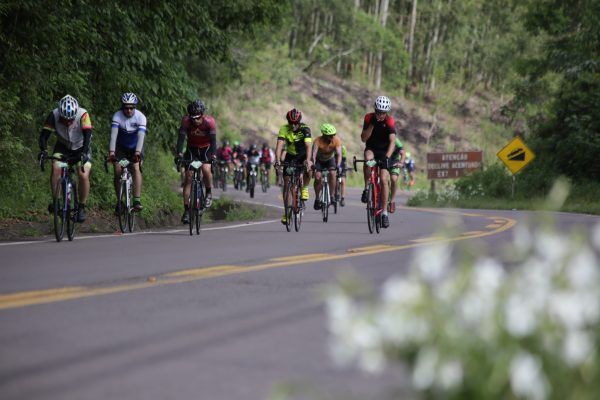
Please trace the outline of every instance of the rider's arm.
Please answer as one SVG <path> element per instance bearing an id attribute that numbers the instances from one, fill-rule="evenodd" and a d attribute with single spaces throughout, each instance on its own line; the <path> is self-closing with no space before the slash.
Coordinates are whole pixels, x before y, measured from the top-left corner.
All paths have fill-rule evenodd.
<path id="1" fill-rule="evenodd" d="M 53 112 L 50 112 L 39 135 L 38 142 L 41 151 L 45 151 L 47 148 L 47 142 L 53 131 L 55 131 L 55 122 Z"/>
<path id="2" fill-rule="evenodd" d="M 342 165 L 342 151 L 341 142 L 336 148 L 336 167 L 338 167 Z"/>
<path id="3" fill-rule="evenodd" d="M 184 117 L 181 122 L 181 123 L 178 134 L 177 142 L 175 150 L 176 151 L 176 155 L 182 154 L 183 152 L 184 141 L 185 141 L 187 134 L 185 119 L 185 117 Z"/>
<path id="4" fill-rule="evenodd" d="M 386 153 L 386 157 L 390 158 L 392 155 L 394 151 L 396 145 L 395 144 L 395 137 L 396 137 L 395 133 L 391 133 L 393 134 L 389 134 L 389 143 L 388 148 Z"/>
<path id="5" fill-rule="evenodd" d="M 92 135 L 92 125 L 90 117 L 87 112 L 82 115 L 80 122 L 83 135 L 83 152 L 87 154 L 88 153 Z"/>
<path id="6" fill-rule="evenodd" d="M 138 139 L 135 151 L 136 153 L 141 154 L 141 152 L 143 148 L 145 137 L 147 130 L 146 126 L 147 120 L 146 122 L 146 117 L 140 114 L 140 117 L 138 121 Z"/>
<path id="7" fill-rule="evenodd" d="M 373 116 L 372 114 L 367 114 L 364 119 L 363 128 L 361 135 L 361 141 L 364 143 L 370 138 L 373 131 L 374 126 L 372 122 Z"/>
<path id="8" fill-rule="evenodd" d="M 281 162 L 282 152 L 283 148 L 284 140 L 283 138 L 278 138 L 277 141 L 275 153 L 275 162 Z"/>
<path id="9" fill-rule="evenodd" d="M 115 154 L 114 153 L 116 148 L 116 144 L 118 133 L 119 123 L 113 120 L 112 124 L 111 125 L 111 133 L 109 145 L 109 153 Z"/>
<path id="10" fill-rule="evenodd" d="M 317 163 L 316 162 L 316 158 L 318 150 L 316 142 L 319 139 L 315 139 L 315 143 L 314 141 L 312 145 L 312 150 L 309 154 L 309 156 L 308 158 L 312 160 L 313 164 Z"/>

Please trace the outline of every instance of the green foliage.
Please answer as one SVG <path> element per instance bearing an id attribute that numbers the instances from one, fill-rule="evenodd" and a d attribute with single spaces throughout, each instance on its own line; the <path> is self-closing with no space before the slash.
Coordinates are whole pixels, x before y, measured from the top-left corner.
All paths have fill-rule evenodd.
<path id="1" fill-rule="evenodd" d="M 455 187 L 460 196 L 475 197 L 509 197 L 511 194 L 511 178 L 507 172 L 506 168 L 502 165 L 498 164 L 494 164 L 485 169 L 461 178 L 455 182 Z"/>

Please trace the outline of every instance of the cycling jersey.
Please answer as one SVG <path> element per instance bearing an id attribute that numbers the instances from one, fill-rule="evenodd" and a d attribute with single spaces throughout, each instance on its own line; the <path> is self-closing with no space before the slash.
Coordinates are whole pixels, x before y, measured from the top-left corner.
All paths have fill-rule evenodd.
<path id="1" fill-rule="evenodd" d="M 109 148 L 109 151 L 113 152 L 117 146 L 127 149 L 134 149 L 140 152 L 142 151 L 145 135 L 147 131 L 146 124 L 146 118 L 143 113 L 136 109 L 135 109 L 132 117 L 127 117 L 121 109 L 113 115 L 111 126 L 111 136 Z"/>
<path id="2" fill-rule="evenodd" d="M 221 147 L 217 152 L 217 157 L 219 160 L 226 161 L 228 162 L 232 160 L 233 154 L 233 150 L 229 147 Z"/>
<path id="3" fill-rule="evenodd" d="M 272 150 L 269 148 L 264 148 L 266 149 L 262 149 L 261 156 L 261 162 L 265 164 L 267 164 L 271 163 L 272 159 Z"/>
<path id="4" fill-rule="evenodd" d="M 189 116 L 183 116 L 179 130 L 179 134 L 182 135 L 187 136 L 187 147 L 193 147 L 202 148 L 211 146 L 211 141 L 215 139 L 216 135 L 216 124 L 212 116 L 204 115 L 200 124 L 196 126 Z"/>
<path id="5" fill-rule="evenodd" d="M 395 123 L 394 119 L 391 116 L 387 115 L 383 121 L 378 121 L 374 113 L 365 114 L 363 126 L 363 130 L 366 130 L 372 123 L 373 127 L 372 134 L 366 142 L 366 148 L 372 150 L 377 153 L 379 153 L 387 151 L 389 144 L 389 135 L 396 134 Z"/>
<path id="6" fill-rule="evenodd" d="M 401 159 L 400 158 L 400 152 L 402 151 L 403 147 L 403 145 L 401 141 L 397 138 L 396 137 L 395 144 L 395 148 L 393 153 L 392 154 L 391 158 L 397 160 Z"/>
<path id="7" fill-rule="evenodd" d="M 56 132 L 58 140 L 61 143 L 70 150 L 76 150 L 82 148 L 84 145 L 84 130 L 92 131 L 92 125 L 88 112 L 83 108 L 79 108 L 73 121 L 70 125 L 66 125 L 60 121 L 60 116 L 59 109 L 55 108 L 48 116 L 45 122 L 43 129 L 52 132 Z M 50 134 L 47 134 L 46 141 Z"/>
<path id="8" fill-rule="evenodd" d="M 317 152 L 316 157 L 319 161 L 326 161 L 334 158 L 336 148 L 341 146 L 341 141 L 339 137 L 335 136 L 328 142 L 325 141 L 322 136 L 315 139 L 314 144 L 317 148 Z"/>
<path id="9" fill-rule="evenodd" d="M 248 163 L 250 164 L 254 164 L 258 165 L 260 163 L 261 153 L 257 150 L 252 150 L 254 151 L 248 150 L 246 154 L 248 159 Z"/>
<path id="10" fill-rule="evenodd" d="M 292 156 L 302 156 L 306 157 L 306 143 L 311 143 L 312 141 L 310 128 L 306 125 L 300 122 L 300 126 L 297 132 L 294 132 L 291 127 L 287 124 L 284 125 L 279 129 L 278 140 L 284 140 L 287 153 Z"/>
<path id="11" fill-rule="evenodd" d="M 405 160 L 405 165 L 406 169 L 410 172 L 413 172 L 415 168 L 414 161 L 412 158 Z"/>

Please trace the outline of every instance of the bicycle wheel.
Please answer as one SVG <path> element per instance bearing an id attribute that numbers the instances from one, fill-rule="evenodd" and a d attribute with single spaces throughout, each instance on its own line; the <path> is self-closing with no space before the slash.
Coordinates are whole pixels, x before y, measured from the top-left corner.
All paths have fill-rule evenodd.
<path id="1" fill-rule="evenodd" d="M 136 214 L 131 206 L 131 202 L 130 202 L 127 208 L 128 212 L 127 213 L 127 217 L 128 229 L 130 233 L 134 231 L 135 223 L 135 214 Z M 131 200 L 133 197 L 131 184 L 129 185 L 128 194 L 128 198 Z"/>
<path id="2" fill-rule="evenodd" d="M 373 184 L 369 183 L 367 187 L 367 200 L 368 198 L 367 205 L 367 219 L 369 231 L 372 234 L 375 228 L 375 208 L 373 188 Z"/>
<path id="3" fill-rule="evenodd" d="M 200 234 L 201 220 L 203 212 L 204 206 L 204 191 L 202 182 L 201 181 L 196 185 L 197 191 L 196 197 L 197 199 L 195 210 L 195 222 L 196 234 L 198 235 Z"/>
<path id="4" fill-rule="evenodd" d="M 292 184 L 291 179 L 284 193 L 284 212 L 286 220 L 286 229 L 289 233 L 291 230 L 293 210 L 293 195 Z"/>
<path id="5" fill-rule="evenodd" d="M 334 214 L 337 214 L 339 204 L 341 199 L 340 194 L 340 184 L 339 180 L 336 179 L 335 189 L 334 200 L 335 198 L 334 209 Z"/>
<path id="6" fill-rule="evenodd" d="M 196 211 L 197 207 L 197 181 L 193 178 L 191 188 L 189 206 L 189 232 L 193 237 L 195 224 L 195 219 L 197 215 Z"/>
<path id="7" fill-rule="evenodd" d="M 70 193 L 68 193 L 66 198 L 67 202 L 67 219 L 66 217 L 67 225 L 67 236 L 69 241 L 73 241 L 74 237 L 76 219 L 78 218 L 78 207 L 77 189 L 75 183 L 71 181 L 71 188 L 69 189 Z"/>
<path id="8" fill-rule="evenodd" d="M 64 185 L 60 180 L 57 185 L 58 185 L 54 192 L 53 202 L 54 212 L 54 216 L 53 220 L 54 224 L 54 231 L 57 242 L 59 242 L 62 240 L 64 233 L 64 222 L 66 217 L 65 208 L 65 198 Z"/>
<path id="9" fill-rule="evenodd" d="M 298 180 L 295 187 L 294 194 L 294 227 L 296 232 L 300 231 L 302 219 L 303 211 L 301 196 L 302 188 L 300 180 Z"/>
<path id="10" fill-rule="evenodd" d="M 225 170 L 221 170 L 222 177 L 221 178 L 221 182 L 222 190 L 225 192 L 227 189 L 227 173 Z"/>
<path id="11" fill-rule="evenodd" d="M 261 184 L 261 188 L 264 193 L 266 193 L 268 188 L 268 182 L 266 173 L 263 169 L 263 171 L 261 171 L 261 178 L 260 176 Z"/>
<path id="12" fill-rule="evenodd" d="M 249 185 L 250 186 L 249 189 L 250 197 L 253 198 L 254 198 L 255 188 L 256 182 L 256 178 L 253 174 L 250 178 Z"/>
<path id="13" fill-rule="evenodd" d="M 118 216 L 119 226 L 122 233 L 125 233 L 128 227 L 128 203 L 127 194 L 126 181 L 122 179 L 119 191 Z"/>
<path id="14" fill-rule="evenodd" d="M 329 196 L 329 191 L 328 184 L 327 182 L 323 182 L 322 194 L 321 198 L 321 207 L 323 222 L 328 222 L 328 218 Z"/>

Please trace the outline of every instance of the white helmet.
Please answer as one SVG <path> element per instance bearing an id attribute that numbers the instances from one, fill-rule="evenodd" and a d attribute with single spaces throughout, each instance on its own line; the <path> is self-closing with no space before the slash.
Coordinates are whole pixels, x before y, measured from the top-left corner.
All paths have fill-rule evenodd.
<path id="1" fill-rule="evenodd" d="M 72 120 L 75 119 L 79 107 L 78 102 L 75 98 L 68 94 L 62 98 L 58 103 L 59 107 L 59 112 L 61 117 L 68 120 Z"/>
<path id="2" fill-rule="evenodd" d="M 388 112 L 391 110 L 391 102 L 389 98 L 385 96 L 378 96 L 375 101 L 374 105 L 375 109 L 375 111 L 379 111 Z"/>
<path id="3" fill-rule="evenodd" d="M 130 92 L 126 92 L 128 93 L 124 93 L 121 98 L 122 104 L 128 104 L 137 105 L 138 101 L 138 100 L 137 96 L 134 93 Z"/>

